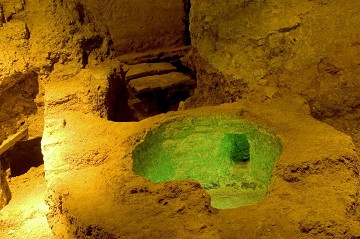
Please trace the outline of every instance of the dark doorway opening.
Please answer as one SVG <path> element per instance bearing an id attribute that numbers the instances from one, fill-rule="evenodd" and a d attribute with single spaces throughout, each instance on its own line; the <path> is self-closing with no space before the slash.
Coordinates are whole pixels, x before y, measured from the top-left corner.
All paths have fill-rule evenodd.
<path id="1" fill-rule="evenodd" d="M 196 86 L 196 77 L 193 71 L 182 64 L 181 59 L 174 59 L 169 62 L 148 62 L 125 66 L 123 70 L 119 69 L 114 70 L 114 73 L 108 78 L 108 89 L 106 99 L 107 112 L 108 116 L 108 120 L 116 122 L 126 122 L 137 121 L 163 113 L 170 111 L 175 111 L 179 109 L 180 102 L 184 101 L 192 95 Z"/>
<path id="2" fill-rule="evenodd" d="M 12 149 L 10 149 L 3 154 L 1 160 L 3 165 L 7 172 L 8 176 L 12 177 L 16 177 L 27 173 L 30 168 L 34 167 L 38 167 L 44 163 L 42 154 L 41 149 L 41 138 L 30 139 L 32 140 L 18 141 Z"/>
<path id="3" fill-rule="evenodd" d="M 128 102 L 130 96 L 130 92 L 126 80 L 122 77 L 118 71 L 114 71 L 114 73 L 108 77 L 108 89 L 105 102 L 106 104 L 108 115 L 108 120 L 116 122 L 125 122 L 138 121 L 133 112 L 130 108 Z"/>

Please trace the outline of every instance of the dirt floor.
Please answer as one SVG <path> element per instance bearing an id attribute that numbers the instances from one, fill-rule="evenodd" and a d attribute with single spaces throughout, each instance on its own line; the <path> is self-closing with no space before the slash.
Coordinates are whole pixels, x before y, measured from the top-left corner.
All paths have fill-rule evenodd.
<path id="1" fill-rule="evenodd" d="M 352 137 L 354 143 L 357 149 L 358 155 L 360 152 L 360 109 L 359 109 L 353 113 L 349 114 L 339 117 L 335 117 L 322 120 L 324 122 L 332 126 L 338 130 L 343 132 L 348 135 Z"/>
<path id="2" fill-rule="evenodd" d="M 17 177 L 11 178 L 9 185 L 12 193 L 12 201 L 0 211 L 0 239 L 48 239 L 53 238 L 46 219 L 46 215 L 48 208 L 44 201 L 46 193 L 46 189 L 44 177 L 44 167 L 42 165 L 36 168 L 32 168 L 26 173 Z"/>
<path id="3" fill-rule="evenodd" d="M 20 176 L 12 178 L 9 184 L 12 194 L 12 199 L 9 204 L 4 209 L 0 211 L 0 239 L 10 239 L 39 238 L 48 239 L 53 238 L 51 231 L 46 220 L 46 215 L 48 208 L 44 201 L 46 193 L 43 164 L 36 168 L 32 168 L 26 173 Z M 360 146 L 360 111 L 342 117 L 323 119 L 323 121 L 331 125 L 337 129 L 351 136 L 359 152 Z"/>

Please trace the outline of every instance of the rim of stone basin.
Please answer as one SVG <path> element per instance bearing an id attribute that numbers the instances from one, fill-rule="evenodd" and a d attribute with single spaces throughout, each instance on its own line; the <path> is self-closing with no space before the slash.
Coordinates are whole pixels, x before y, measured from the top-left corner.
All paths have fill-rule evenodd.
<path id="1" fill-rule="evenodd" d="M 239 118 L 233 115 L 225 115 L 213 114 L 211 115 L 182 117 L 163 123 L 156 128 L 148 132 L 144 139 L 134 150 L 132 155 L 134 162 L 133 169 L 136 174 L 147 178 L 156 183 L 174 180 L 193 179 L 199 181 L 202 186 L 211 196 L 211 205 L 217 209 L 234 208 L 257 203 L 266 195 L 273 171 L 276 159 L 280 156 L 282 147 L 280 140 L 272 133 L 263 127 Z"/>
<path id="2" fill-rule="evenodd" d="M 169 236 L 181 238 L 223 238 L 225 233 L 238 231 L 251 232 L 247 238 L 268 238 L 285 237 L 290 230 L 292 238 L 306 238 L 308 232 L 315 224 L 319 231 L 319 237 L 323 237 L 333 229 L 340 233 L 344 227 L 349 235 L 357 235 L 356 222 L 352 208 L 358 198 L 350 196 L 358 193 L 358 159 L 351 138 L 329 126 L 312 118 L 307 110 L 299 106 L 288 108 L 289 103 L 250 104 L 245 102 L 169 113 L 150 118 L 140 122 L 128 123 L 120 123 L 110 122 L 92 115 L 73 111 L 64 111 L 60 114 L 50 114 L 45 117 L 45 129 L 42 146 L 45 162 L 45 171 L 49 189 L 48 203 L 50 207 L 48 219 L 55 235 L 81 238 L 92 236 L 114 238 L 169 238 Z M 148 132 L 179 117 L 200 117 L 215 114 L 231 115 L 264 127 L 281 139 L 283 147 L 282 152 L 275 165 L 266 196 L 255 205 L 223 210 L 213 209 L 209 195 L 199 183 L 190 179 L 154 183 L 147 179 L 134 173 L 132 153 L 135 147 L 144 140 Z M 63 126 L 64 118 L 68 124 Z"/>

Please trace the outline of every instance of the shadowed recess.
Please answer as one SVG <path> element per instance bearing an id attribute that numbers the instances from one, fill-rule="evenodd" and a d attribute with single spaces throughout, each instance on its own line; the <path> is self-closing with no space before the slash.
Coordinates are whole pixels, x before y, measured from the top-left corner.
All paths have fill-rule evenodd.
<path id="1" fill-rule="evenodd" d="M 16 177 L 25 174 L 30 168 L 34 167 L 38 167 L 44 163 L 42 154 L 41 149 L 41 138 L 36 138 L 30 140 L 20 141 L 15 144 L 14 148 L 10 150 L 5 154 L 5 158 L 8 163 L 11 170 L 11 177 Z"/>
<path id="2" fill-rule="evenodd" d="M 227 208 L 235 208 L 240 206 L 256 204 L 266 195 L 276 160 L 281 153 L 282 147 L 278 138 L 261 126 L 229 116 L 228 117 L 213 115 L 212 116 L 186 117 L 162 124 L 158 128 L 147 134 L 144 141 L 133 150 L 134 172 L 139 175 L 149 178 L 154 183 L 173 180 L 192 179 L 198 180 L 211 197 L 213 206 L 220 209 Z"/>

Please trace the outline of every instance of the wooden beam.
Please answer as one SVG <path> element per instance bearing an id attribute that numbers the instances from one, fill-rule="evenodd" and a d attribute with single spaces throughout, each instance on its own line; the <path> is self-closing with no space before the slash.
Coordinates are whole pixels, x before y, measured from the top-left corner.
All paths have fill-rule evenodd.
<path id="1" fill-rule="evenodd" d="M 0 155 L 4 153 L 6 151 L 12 147 L 19 141 L 27 137 L 28 135 L 28 129 L 26 128 L 10 136 L 5 140 L 4 140 L 0 146 Z"/>

